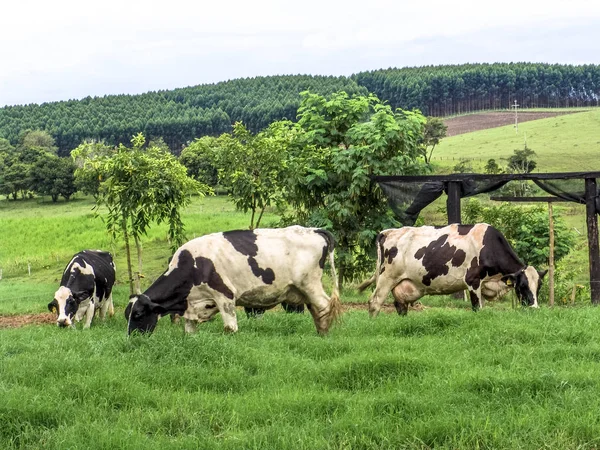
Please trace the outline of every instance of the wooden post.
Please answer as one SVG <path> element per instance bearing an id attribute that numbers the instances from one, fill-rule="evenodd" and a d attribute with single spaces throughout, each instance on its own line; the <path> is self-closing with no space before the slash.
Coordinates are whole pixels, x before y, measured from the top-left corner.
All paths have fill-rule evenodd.
<path id="1" fill-rule="evenodd" d="M 553 209 L 552 202 L 548 202 L 549 220 L 549 275 L 549 304 L 551 307 L 554 306 L 554 299 L 555 301 L 554 292 L 554 230 Z"/>
<path id="2" fill-rule="evenodd" d="M 596 202 L 597 190 L 595 178 L 585 178 L 585 185 L 586 211 L 589 251 L 589 269 L 590 279 L 591 301 L 596 306 L 600 301 L 600 257 L 598 237 L 598 223 L 596 211 Z"/>
<path id="3" fill-rule="evenodd" d="M 448 181 L 447 204 L 448 224 L 457 223 L 461 223 L 461 205 L 460 186 L 460 182 L 452 181 Z"/>

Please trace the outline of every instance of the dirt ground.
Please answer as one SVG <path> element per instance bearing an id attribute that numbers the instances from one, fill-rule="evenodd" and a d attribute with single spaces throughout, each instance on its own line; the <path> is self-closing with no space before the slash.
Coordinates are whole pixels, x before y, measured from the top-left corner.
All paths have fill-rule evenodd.
<path id="1" fill-rule="evenodd" d="M 16 328 L 32 324 L 40 325 L 41 324 L 54 324 L 56 319 L 55 314 L 50 313 L 32 314 L 18 315 L 0 316 L 0 328 Z"/>
<path id="2" fill-rule="evenodd" d="M 448 127 L 447 132 L 448 137 L 457 135 L 481 130 L 491 128 L 509 125 L 513 125 L 515 121 L 515 117 L 514 112 L 507 111 L 505 112 L 495 112 L 472 114 L 445 119 L 444 122 Z M 518 112 L 518 123 L 547 118 L 573 113 L 579 111 L 566 111 L 560 112 Z"/>
<path id="3" fill-rule="evenodd" d="M 28 325 L 43 325 L 48 324 L 55 325 L 56 315 L 51 313 L 41 313 L 39 314 L 12 315 L 0 316 L 0 329 L 5 328 L 17 328 Z M 367 311 L 368 307 L 368 303 L 349 302 L 343 304 L 344 311 L 355 310 L 362 310 Z M 382 306 L 381 311 L 384 313 L 397 313 L 392 303 L 387 303 Z M 409 311 L 421 311 L 426 308 L 421 303 L 417 302 L 413 306 L 409 307 Z"/>

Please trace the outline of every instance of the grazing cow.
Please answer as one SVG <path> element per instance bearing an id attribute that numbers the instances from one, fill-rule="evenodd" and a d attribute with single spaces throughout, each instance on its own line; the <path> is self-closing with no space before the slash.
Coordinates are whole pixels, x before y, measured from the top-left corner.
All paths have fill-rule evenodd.
<path id="1" fill-rule="evenodd" d="M 97 250 L 85 250 L 74 255 L 64 271 L 59 289 L 55 293 L 54 300 L 48 304 L 48 310 L 57 313 L 57 325 L 63 327 L 74 325 L 73 320 L 78 322 L 85 316 L 84 328 L 89 328 L 96 309 L 100 307 L 100 317 L 104 320 L 107 310 L 111 317 L 114 313 L 114 309 L 112 297 L 112 290 L 115 280 L 115 267 L 110 253 Z"/>
<path id="2" fill-rule="evenodd" d="M 226 330 L 234 332 L 238 329 L 235 306 L 267 309 L 285 301 L 291 304 L 308 304 L 318 332 L 326 334 L 332 321 L 341 311 L 333 257 L 334 241 L 330 232 L 320 229 L 292 226 L 287 228 L 242 230 L 210 234 L 191 240 L 178 249 L 171 259 L 168 269 L 142 294 L 132 297 L 125 311 L 125 316 L 128 321 L 128 331 L 153 332 L 159 316 L 176 313 L 185 317 L 185 331 L 194 332 L 197 323 L 205 322 L 220 312 Z M 328 254 L 334 282 L 331 298 L 325 293 L 321 279 Z"/>
<path id="3" fill-rule="evenodd" d="M 425 295 L 449 294 L 463 290 L 468 290 L 474 311 L 482 306 L 482 298 L 488 299 L 500 297 L 513 287 L 523 305 L 538 307 L 537 297 L 545 271 L 539 272 L 531 266 L 527 266 L 522 263 L 504 236 L 497 229 L 487 224 L 482 223 L 473 225 L 463 225 L 453 224 L 442 228 L 429 226 L 383 230 L 377 237 L 378 262 L 375 274 L 359 286 L 360 292 L 376 280 L 376 287 L 369 301 L 369 314 L 376 317 L 390 290 L 395 300 L 394 304 L 399 315 L 407 315 L 408 305 Z"/>

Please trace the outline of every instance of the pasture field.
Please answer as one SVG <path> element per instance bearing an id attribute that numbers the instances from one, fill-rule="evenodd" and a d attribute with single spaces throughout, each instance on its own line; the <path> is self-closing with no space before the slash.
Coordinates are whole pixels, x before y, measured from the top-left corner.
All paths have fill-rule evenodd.
<path id="1" fill-rule="evenodd" d="M 96 318 L 90 330 L 62 329 L 50 324 L 0 329 L 0 449 L 25 448 L 137 449 L 226 448 L 294 449 L 429 448 L 594 449 L 600 447 L 600 376 L 599 309 L 578 301 L 574 306 L 548 308 L 542 296 L 540 310 L 510 308 L 510 296 L 473 314 L 467 302 L 446 297 L 423 298 L 424 308 L 402 317 L 388 311 L 371 320 L 364 309 L 350 308 L 326 337 L 317 336 L 310 314 L 285 314 L 277 307 L 258 319 L 249 319 L 238 309 L 239 333 L 225 334 L 220 317 L 199 327 L 197 334 L 185 335 L 182 327 L 162 318 L 153 335 L 127 337 L 123 310 L 128 293 L 123 245 L 110 239 L 101 220 L 94 215 L 92 199 L 80 196 L 69 203 L 34 200 L 14 202 L 0 201 L 0 316 L 45 312 L 70 256 L 83 248 L 101 248 L 112 252 L 117 262 L 116 316 L 102 323 Z M 525 127 L 547 122 L 527 134 L 528 145 L 537 152 L 540 171 L 598 170 L 592 153 L 600 151 L 600 109 L 522 124 L 514 141 L 504 137 L 515 130 L 507 127 L 447 138 L 435 155 L 491 153 L 496 158 L 522 146 Z M 189 238 L 216 231 L 247 228 L 249 217 L 234 210 L 225 197 L 196 198 L 182 215 Z M 153 226 L 144 240 L 144 288 L 165 270 L 171 251 L 164 226 Z M 576 204 L 557 207 L 582 238 L 564 263 L 571 268 L 582 267 L 581 277 L 588 277 L 584 208 Z M 342 291 L 342 302 L 366 302 L 368 293 L 358 294 L 351 285 Z M 565 165 L 553 166 L 553 149 L 572 149 L 564 155 Z M 436 203 L 423 213 L 428 219 L 441 217 Z M 279 216 L 270 210 L 262 226 L 274 226 Z M 533 143 L 548 134 L 547 147 Z M 569 136 L 578 141 L 565 148 Z"/>
<path id="2" fill-rule="evenodd" d="M 365 311 L 349 311 L 327 337 L 317 337 L 310 316 L 268 311 L 262 319 L 247 319 L 239 314 L 240 330 L 236 335 L 224 334 L 220 318 L 201 326 L 195 335 L 184 335 L 182 327 L 161 319 L 153 336 L 125 337 L 126 322 L 120 313 L 108 322 L 93 324 L 90 330 L 59 329 L 52 325 L 0 329 L 0 448 L 163 449 L 175 448 L 338 449 L 459 448 L 500 449 L 591 449 L 600 447 L 599 391 L 600 349 L 598 338 L 599 309 L 590 307 L 503 310 L 488 308 L 474 314 L 465 308 L 412 310 L 406 318 L 384 312 L 372 321 Z"/>
<path id="3" fill-rule="evenodd" d="M 562 115 L 550 118 L 520 123 L 516 134 L 513 124 L 506 126 L 453 136 L 443 139 L 434 151 L 433 162 L 441 171 L 448 173 L 458 163 L 460 158 L 473 158 L 472 165 L 476 171 L 482 172 L 487 161 L 492 158 L 502 165 L 502 159 L 513 155 L 513 151 L 523 149 L 526 140 L 528 147 L 536 152 L 537 172 L 600 171 L 600 109 L 596 108 L 588 111 Z"/>

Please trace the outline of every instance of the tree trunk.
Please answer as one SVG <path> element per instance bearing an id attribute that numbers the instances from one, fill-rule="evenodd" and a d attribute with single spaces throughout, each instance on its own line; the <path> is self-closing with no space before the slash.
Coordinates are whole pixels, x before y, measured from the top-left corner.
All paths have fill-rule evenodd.
<path id="1" fill-rule="evenodd" d="M 138 295 L 142 293 L 141 288 L 142 266 L 142 246 L 138 236 L 137 237 L 137 233 L 134 237 L 137 252 L 138 268 L 134 282 L 135 286 L 135 293 Z"/>
<path id="2" fill-rule="evenodd" d="M 260 224 L 263 214 L 266 208 L 266 204 L 261 210 L 255 226 L 258 228 Z"/>
<path id="3" fill-rule="evenodd" d="M 126 256 L 128 275 L 128 279 L 130 290 L 130 295 L 134 294 L 133 278 L 131 262 L 130 248 L 128 231 L 127 230 L 127 220 L 125 216 L 122 221 L 122 227 L 124 242 L 125 242 Z"/>

